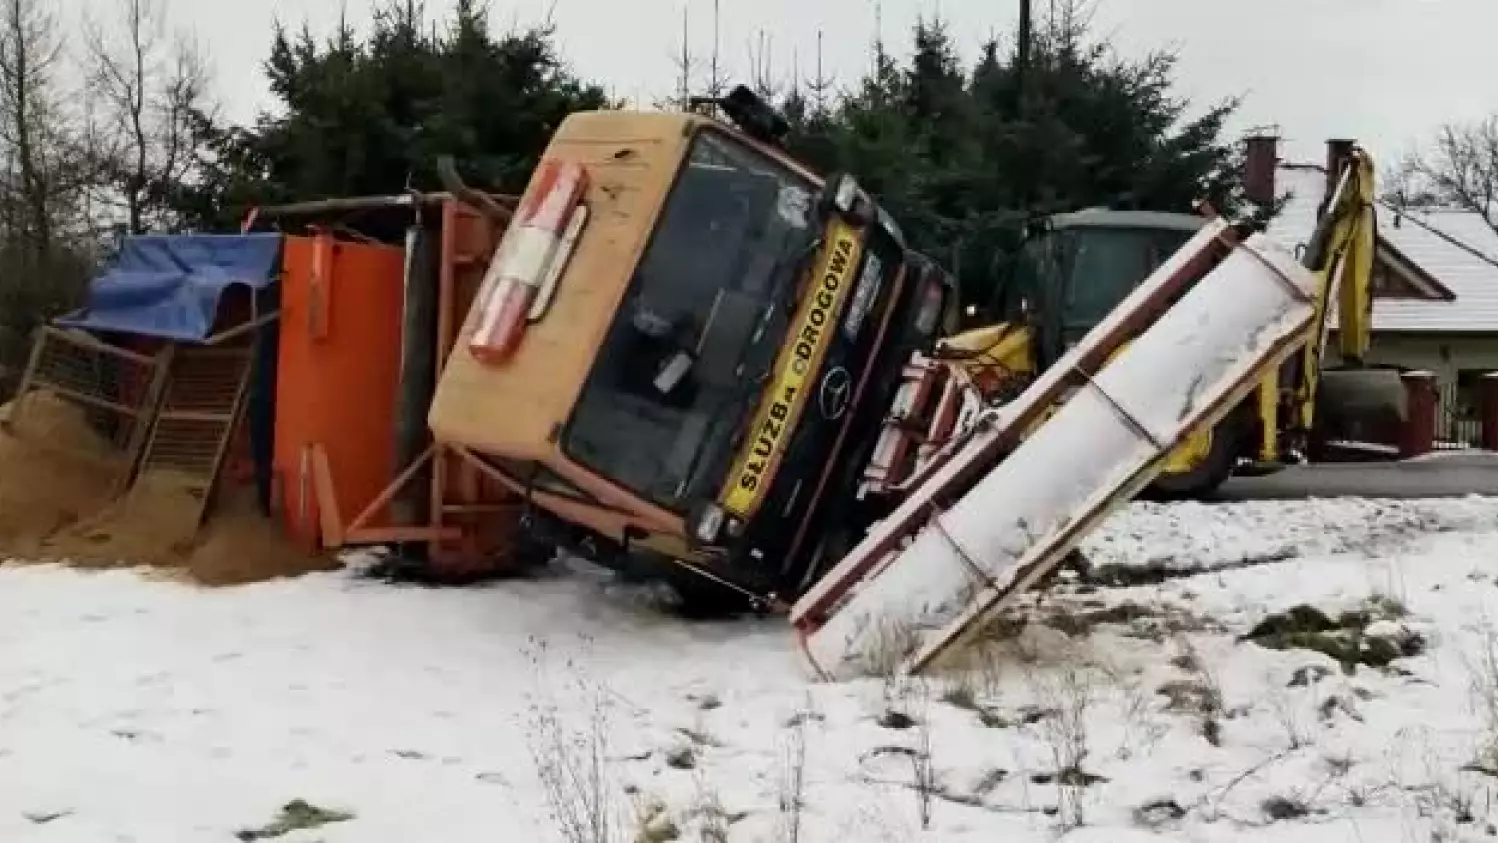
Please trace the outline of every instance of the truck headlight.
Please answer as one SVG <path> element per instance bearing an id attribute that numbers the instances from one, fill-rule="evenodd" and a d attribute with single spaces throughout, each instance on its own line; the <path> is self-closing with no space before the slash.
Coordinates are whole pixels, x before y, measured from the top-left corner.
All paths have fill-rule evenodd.
<path id="1" fill-rule="evenodd" d="M 923 335 L 931 335 L 939 325 L 946 300 L 945 290 L 940 282 L 934 277 L 928 277 L 920 293 L 914 322 L 916 330 Z"/>
<path id="2" fill-rule="evenodd" d="M 903 232 L 893 217 L 883 208 L 878 207 L 876 216 L 878 223 L 883 230 L 888 234 L 903 248 L 905 244 Z"/>
<path id="3" fill-rule="evenodd" d="M 845 173 L 840 176 L 833 198 L 835 208 L 843 214 L 851 214 L 858 195 L 858 185 L 853 177 Z"/>
<path id="4" fill-rule="evenodd" d="M 726 518 L 726 514 L 722 508 L 712 503 L 707 503 L 700 508 L 696 514 L 692 528 L 693 535 L 700 543 L 711 545 L 719 539 L 722 533 Z"/>

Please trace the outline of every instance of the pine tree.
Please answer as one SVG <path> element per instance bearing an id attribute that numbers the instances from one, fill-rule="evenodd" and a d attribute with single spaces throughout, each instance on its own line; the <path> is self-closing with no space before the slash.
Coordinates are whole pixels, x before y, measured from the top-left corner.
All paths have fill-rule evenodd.
<path id="1" fill-rule="evenodd" d="M 1188 116 L 1190 104 L 1175 94 L 1175 55 L 1163 51 L 1127 60 L 1090 35 L 1088 7 L 1077 0 L 1061 0 L 1039 17 L 1028 40 L 1026 69 L 1021 79 L 1020 50 L 1003 51 L 996 38 L 985 45 L 972 69 L 964 71 L 944 21 L 920 20 L 912 31 L 909 53 L 897 59 L 878 38 L 873 45 L 871 66 L 849 94 L 827 107 L 825 121 L 814 130 L 803 113 L 792 136 L 792 150 L 825 171 L 850 170 L 896 215 L 913 244 L 959 271 L 967 301 L 985 301 L 1001 266 L 1021 241 L 1025 222 L 1033 217 L 1095 205 L 1191 213 L 1201 198 L 1228 215 L 1247 209 L 1241 191 L 1241 149 L 1222 139 L 1223 127 L 1239 103 L 1230 99 Z M 798 114 L 805 112 L 805 103 L 792 102 Z"/>
<path id="2" fill-rule="evenodd" d="M 444 26 L 435 26 L 417 0 L 388 0 L 376 10 L 372 31 L 362 39 L 345 23 L 320 42 L 305 26 L 295 35 L 277 26 L 264 69 L 282 114 L 261 116 L 252 127 L 202 126 L 207 141 L 194 178 L 173 200 L 178 210 L 202 227 L 230 227 L 250 205 L 321 197 L 402 193 L 406 188 L 439 189 L 435 163 L 440 155 L 453 155 L 466 179 L 487 189 L 520 192 L 554 131 L 569 111 L 610 107 L 601 87 L 576 79 L 558 54 L 551 27 L 538 27 L 494 37 L 482 1 L 459 0 Z"/>

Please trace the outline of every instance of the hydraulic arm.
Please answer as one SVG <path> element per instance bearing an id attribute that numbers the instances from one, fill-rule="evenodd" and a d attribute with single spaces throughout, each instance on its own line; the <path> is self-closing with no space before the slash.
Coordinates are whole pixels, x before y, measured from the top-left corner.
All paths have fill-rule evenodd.
<path id="1" fill-rule="evenodd" d="M 1348 142 L 1333 143 L 1334 154 L 1328 174 L 1330 189 L 1320 209 L 1318 224 L 1302 258 L 1302 264 L 1314 275 L 1317 285 L 1314 322 L 1315 334 L 1300 351 L 1293 385 L 1293 426 L 1302 431 L 1312 430 L 1333 306 L 1336 312 L 1338 350 L 1344 366 L 1360 368 L 1371 344 L 1372 273 L 1376 242 L 1376 222 L 1374 212 L 1374 164 L 1366 151 Z"/>

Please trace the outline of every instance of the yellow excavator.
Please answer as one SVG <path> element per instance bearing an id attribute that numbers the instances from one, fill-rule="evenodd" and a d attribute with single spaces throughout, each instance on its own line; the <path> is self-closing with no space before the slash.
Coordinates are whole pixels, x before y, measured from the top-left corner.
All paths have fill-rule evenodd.
<path id="1" fill-rule="evenodd" d="M 1172 454 L 1150 491 L 1161 497 L 1198 497 L 1211 493 L 1233 474 L 1265 474 L 1324 451 L 1328 440 L 1385 434 L 1405 415 L 1404 391 L 1397 372 L 1364 364 L 1371 338 L 1371 281 L 1376 239 L 1374 165 L 1369 153 L 1347 140 L 1330 143 L 1328 189 L 1302 260 L 1320 282 L 1316 311 L 1317 336 L 1214 429 L 1198 432 Z M 934 358 L 958 364 L 990 402 L 1014 395 L 1065 352 L 1208 221 L 1206 215 L 1091 209 L 1049 217 L 1033 227 L 988 309 L 994 323 L 956 334 L 939 344 Z M 1323 356 L 1335 312 L 1340 365 L 1327 368 Z"/>

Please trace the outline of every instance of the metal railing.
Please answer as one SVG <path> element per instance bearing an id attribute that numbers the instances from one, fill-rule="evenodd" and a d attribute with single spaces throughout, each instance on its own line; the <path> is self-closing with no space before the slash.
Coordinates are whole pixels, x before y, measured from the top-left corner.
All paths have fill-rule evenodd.
<path id="1" fill-rule="evenodd" d="M 1481 447 L 1482 439 L 1482 424 L 1476 395 L 1454 383 L 1445 383 L 1438 386 L 1437 403 L 1436 448 L 1449 450 Z"/>
<path id="2" fill-rule="evenodd" d="M 88 426 L 121 462 L 116 492 L 123 489 L 143 448 L 167 373 L 165 354 L 150 355 L 109 343 L 87 333 L 50 326 L 40 327 L 5 424 L 12 431 L 25 434 L 28 408 L 41 392 L 81 409 Z M 69 442 L 49 442 L 53 447 L 67 447 Z"/>

